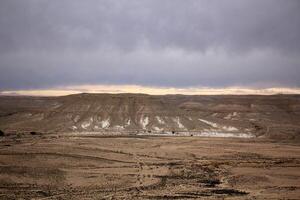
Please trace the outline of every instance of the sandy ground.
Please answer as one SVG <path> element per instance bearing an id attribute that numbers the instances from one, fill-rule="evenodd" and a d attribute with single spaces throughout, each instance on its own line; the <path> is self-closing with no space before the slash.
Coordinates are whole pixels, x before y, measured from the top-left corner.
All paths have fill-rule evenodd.
<path id="1" fill-rule="evenodd" d="M 228 138 L 178 137 L 152 137 L 148 136 L 120 137 L 103 137 L 92 135 L 67 135 L 61 136 L 49 135 L 45 136 L 37 135 L 29 136 L 8 136 L 0 138 L 0 199 L 300 199 L 300 145 L 296 143 L 281 143 L 267 140 Z"/>

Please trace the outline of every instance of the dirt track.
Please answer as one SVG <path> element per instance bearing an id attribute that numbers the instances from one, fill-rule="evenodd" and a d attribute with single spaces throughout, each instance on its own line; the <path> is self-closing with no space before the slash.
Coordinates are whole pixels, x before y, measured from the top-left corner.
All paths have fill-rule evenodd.
<path id="1" fill-rule="evenodd" d="M 41 199 L 207 199 L 281 199 L 300 199 L 300 145 L 293 143 L 275 143 L 271 141 L 252 139 L 211 138 L 191 137 L 151 137 L 147 136 L 135 137 L 124 137 L 74 136 L 36 136 L 7 136 L 0 139 L 0 199 L 34 198 Z"/>

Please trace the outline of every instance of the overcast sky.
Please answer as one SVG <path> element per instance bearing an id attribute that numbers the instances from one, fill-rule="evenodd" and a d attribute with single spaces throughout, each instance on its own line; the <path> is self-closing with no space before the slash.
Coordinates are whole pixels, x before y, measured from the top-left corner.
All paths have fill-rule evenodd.
<path id="1" fill-rule="evenodd" d="M 150 87 L 210 87 L 214 88 L 231 87 L 253 87 L 257 88 L 276 87 L 300 87 L 300 0 L 228 0 L 224 1 L 214 0 L 0 0 L 0 90 L 12 90 L 43 89 L 76 85 L 136 85 Z"/>

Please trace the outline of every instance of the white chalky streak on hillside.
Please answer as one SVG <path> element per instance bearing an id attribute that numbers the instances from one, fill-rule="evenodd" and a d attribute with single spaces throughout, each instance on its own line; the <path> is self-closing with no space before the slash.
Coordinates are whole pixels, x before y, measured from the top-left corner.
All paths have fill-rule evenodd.
<path id="1" fill-rule="evenodd" d="M 143 118 L 142 116 L 140 122 L 143 128 L 144 129 L 145 129 L 149 122 L 149 118 L 147 117 Z"/>
<path id="2" fill-rule="evenodd" d="M 78 116 L 77 114 L 75 118 L 74 117 L 74 122 L 78 122 L 80 118 L 79 114 Z"/>
<path id="3" fill-rule="evenodd" d="M 119 130 L 123 130 L 124 128 L 124 126 L 119 125 L 115 125 L 117 126 L 113 127 Z"/>
<path id="4" fill-rule="evenodd" d="M 177 116 L 174 120 L 174 122 L 176 122 L 179 128 L 183 128 L 181 129 L 185 128 L 183 124 L 180 122 L 180 118 L 178 117 Z"/>
<path id="5" fill-rule="evenodd" d="M 93 118 L 92 117 L 88 120 L 90 121 L 84 122 L 82 123 L 81 126 L 83 129 L 87 129 L 91 124 L 93 122 Z"/>
<path id="6" fill-rule="evenodd" d="M 230 126 L 224 126 L 221 128 L 227 131 L 238 131 L 238 129 L 234 127 Z"/>
<path id="7" fill-rule="evenodd" d="M 217 124 L 206 120 L 200 119 L 199 119 L 200 121 L 205 123 L 215 128 L 217 128 L 222 129 L 222 130 L 231 132 L 232 131 L 238 131 L 238 129 L 232 126 L 220 126 Z"/>
<path id="8" fill-rule="evenodd" d="M 108 119 L 101 121 L 100 124 L 102 128 L 108 128 L 110 124 L 110 120 L 108 117 Z"/>
<path id="9" fill-rule="evenodd" d="M 153 130 L 158 131 L 162 131 L 164 129 L 157 127 L 153 127 Z"/>
<path id="10" fill-rule="evenodd" d="M 161 118 L 158 116 L 156 116 L 157 121 L 161 124 L 165 124 L 165 121 Z"/>
<path id="11" fill-rule="evenodd" d="M 83 129 L 87 129 L 90 125 L 90 123 L 89 122 L 85 122 L 81 124 L 81 126 Z"/>
<path id="12" fill-rule="evenodd" d="M 198 119 L 198 120 L 211 126 L 215 128 L 218 128 L 218 125 L 215 123 L 202 119 Z"/>
<path id="13" fill-rule="evenodd" d="M 228 120 L 232 119 L 232 118 L 237 116 L 237 112 L 232 112 L 234 113 L 230 113 L 225 117 L 223 118 Z"/>

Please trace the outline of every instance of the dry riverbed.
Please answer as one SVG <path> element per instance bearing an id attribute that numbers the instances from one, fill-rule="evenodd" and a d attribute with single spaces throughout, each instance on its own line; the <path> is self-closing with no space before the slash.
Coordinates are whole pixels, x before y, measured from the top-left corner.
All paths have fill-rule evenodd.
<path id="1" fill-rule="evenodd" d="M 300 199 L 300 143 L 278 142 L 260 139 L 185 137 L 131 136 L 103 136 L 78 134 L 74 135 L 47 135 L 7 136 L 0 138 L 0 199 L 154 199 Z"/>

